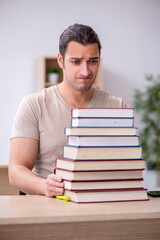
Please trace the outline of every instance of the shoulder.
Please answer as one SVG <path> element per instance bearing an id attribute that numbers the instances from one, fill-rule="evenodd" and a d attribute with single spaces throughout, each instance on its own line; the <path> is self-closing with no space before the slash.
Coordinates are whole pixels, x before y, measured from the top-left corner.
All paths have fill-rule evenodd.
<path id="1" fill-rule="evenodd" d="M 24 97 L 23 101 L 21 102 L 24 104 L 28 104 L 34 106 L 34 107 L 44 105 L 42 104 L 47 104 L 51 99 L 56 97 L 56 90 L 54 85 L 53 87 L 45 88 L 41 90 L 28 95 Z"/>
<path id="2" fill-rule="evenodd" d="M 40 91 L 38 91 L 34 93 L 28 95 L 24 97 L 19 105 L 16 116 L 18 114 L 32 115 L 31 114 L 35 116 L 36 117 L 41 115 L 42 109 L 46 108 L 47 104 L 48 106 L 51 101 L 52 101 L 51 98 L 55 97 L 54 91 L 54 87 L 49 87 L 51 88 L 46 88 Z"/>
<path id="3" fill-rule="evenodd" d="M 118 97 L 108 93 L 108 92 L 102 90 L 96 89 L 95 90 L 95 95 L 97 102 L 101 105 L 103 106 L 101 107 L 118 108 L 124 108 L 128 107 L 128 106 L 121 97 Z"/>
<path id="4" fill-rule="evenodd" d="M 53 87 L 51 87 L 45 88 L 39 91 L 37 91 L 33 93 L 26 96 L 25 98 L 29 100 L 36 100 L 34 101 L 38 100 L 36 101 L 40 100 L 44 100 L 51 97 L 55 94 L 56 90 L 54 85 Z"/>

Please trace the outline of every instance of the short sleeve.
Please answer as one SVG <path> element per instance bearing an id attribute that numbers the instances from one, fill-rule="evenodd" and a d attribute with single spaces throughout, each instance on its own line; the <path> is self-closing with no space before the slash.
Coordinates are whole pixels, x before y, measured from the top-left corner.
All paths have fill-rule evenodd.
<path id="1" fill-rule="evenodd" d="M 38 108 L 36 105 L 36 101 L 35 103 L 34 99 L 29 96 L 23 99 L 19 106 L 16 114 L 14 120 L 13 124 L 10 138 L 21 137 L 31 138 L 39 140 L 39 113 Z"/>

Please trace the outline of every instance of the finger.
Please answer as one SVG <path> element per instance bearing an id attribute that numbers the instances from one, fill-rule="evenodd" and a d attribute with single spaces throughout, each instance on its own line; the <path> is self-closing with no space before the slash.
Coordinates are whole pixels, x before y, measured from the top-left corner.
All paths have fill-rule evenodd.
<path id="1" fill-rule="evenodd" d="M 64 189 L 62 188 L 57 188 L 55 189 L 56 195 L 63 195 L 64 191 Z"/>
<path id="2" fill-rule="evenodd" d="M 55 182 L 54 180 L 54 186 L 61 188 L 64 188 L 64 182 Z"/>
<path id="3" fill-rule="evenodd" d="M 58 195 L 63 195 L 64 193 L 64 189 L 62 188 L 51 187 L 47 187 L 45 193 L 46 196 L 48 197 L 52 197 Z"/>
<path id="4" fill-rule="evenodd" d="M 63 195 L 64 191 L 64 189 L 62 188 L 50 187 L 48 192 L 53 195 Z"/>
<path id="5" fill-rule="evenodd" d="M 58 182 L 62 182 L 62 178 L 59 176 L 54 174 L 50 174 L 49 176 L 48 174 L 48 179 L 50 179 Z"/>
<path id="6" fill-rule="evenodd" d="M 57 187 L 63 188 L 64 186 L 64 182 L 59 182 L 48 179 L 47 178 L 46 183 L 48 186 Z"/>

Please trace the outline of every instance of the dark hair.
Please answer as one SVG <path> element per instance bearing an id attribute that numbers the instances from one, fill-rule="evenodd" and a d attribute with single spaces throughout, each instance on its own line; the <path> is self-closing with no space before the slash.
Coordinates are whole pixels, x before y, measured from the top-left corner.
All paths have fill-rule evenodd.
<path id="1" fill-rule="evenodd" d="M 79 24 L 75 24 L 73 25 L 68 27 L 61 35 L 59 41 L 59 50 L 64 60 L 64 56 L 66 52 L 68 44 L 71 41 L 75 41 L 84 45 L 95 43 L 97 43 L 99 49 L 99 53 L 100 55 L 101 48 L 101 44 L 98 36 L 96 32 L 90 27 L 86 25 Z"/>

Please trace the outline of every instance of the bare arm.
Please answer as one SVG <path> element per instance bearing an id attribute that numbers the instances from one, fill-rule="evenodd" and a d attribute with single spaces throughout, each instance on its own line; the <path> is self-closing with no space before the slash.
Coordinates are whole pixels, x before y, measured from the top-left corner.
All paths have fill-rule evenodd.
<path id="1" fill-rule="evenodd" d="M 33 139 L 29 138 L 13 138 L 11 141 L 10 161 L 9 166 L 9 176 L 10 184 L 14 187 L 15 187 L 24 192 L 30 194 L 34 194 L 45 195 L 49 197 L 51 197 L 57 195 L 62 195 L 64 190 L 63 187 L 64 187 L 64 183 L 63 183 L 61 178 L 53 174 L 48 175 L 47 179 L 42 178 L 37 176 L 31 171 L 37 159 L 38 151 L 38 140 Z"/>

